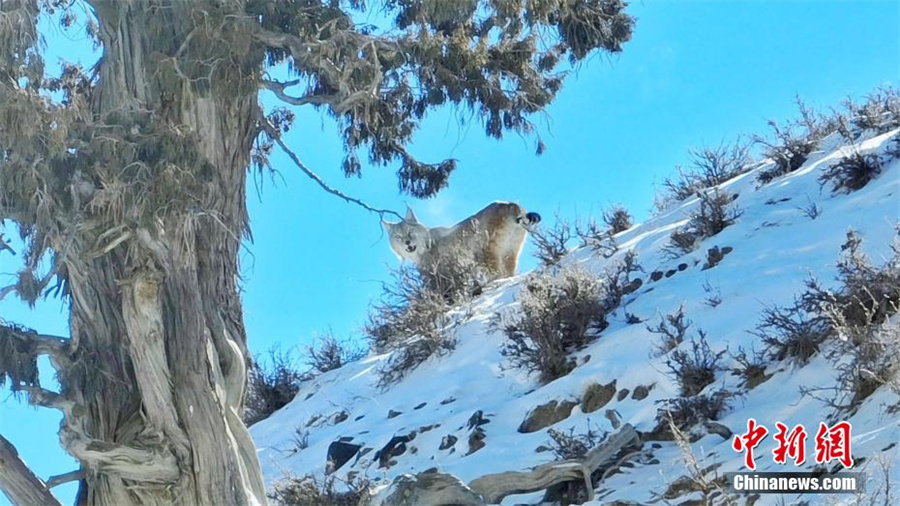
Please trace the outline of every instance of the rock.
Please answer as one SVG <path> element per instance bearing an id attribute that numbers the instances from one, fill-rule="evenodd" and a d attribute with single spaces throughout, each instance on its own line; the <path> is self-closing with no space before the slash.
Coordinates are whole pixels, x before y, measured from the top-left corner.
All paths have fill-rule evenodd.
<path id="1" fill-rule="evenodd" d="M 331 443 L 328 448 L 327 453 L 326 474 L 331 474 L 339 469 L 358 453 L 362 446 L 360 445 L 338 440 Z"/>
<path id="2" fill-rule="evenodd" d="M 467 422 L 467 428 L 471 429 L 490 423 L 490 420 L 486 419 L 483 414 L 483 410 L 476 410 Z"/>
<path id="3" fill-rule="evenodd" d="M 350 414 L 346 411 L 342 411 L 334 415 L 333 424 L 334 425 L 338 424 L 348 419 Z"/>
<path id="4" fill-rule="evenodd" d="M 446 405 L 456 401 L 456 399 L 452 396 L 448 398 L 441 401 L 440 404 L 442 405 Z"/>
<path id="5" fill-rule="evenodd" d="M 653 282 L 660 280 L 664 275 L 665 274 L 661 271 L 658 270 L 651 273 L 650 278 Z"/>
<path id="6" fill-rule="evenodd" d="M 726 426 L 720 423 L 712 421 L 705 421 L 704 426 L 709 433 L 714 434 L 720 435 L 724 440 L 728 440 L 732 438 L 733 434 L 731 430 Z"/>
<path id="7" fill-rule="evenodd" d="M 685 270 L 689 267 L 688 264 L 684 263 L 680 263 L 677 267 L 678 271 L 683 271 Z"/>
<path id="8" fill-rule="evenodd" d="M 409 506 L 432 505 L 484 506 L 486 504 L 483 498 L 472 490 L 456 477 L 443 473 L 432 472 L 413 475 L 407 474 L 396 477 L 391 484 L 371 496 L 363 498 L 360 502 L 360 506 Z"/>
<path id="9" fill-rule="evenodd" d="M 622 289 L 623 296 L 624 295 L 630 294 L 636 291 L 642 286 L 643 282 L 640 278 L 636 278 L 624 286 Z"/>
<path id="10" fill-rule="evenodd" d="M 545 428 L 566 418 L 570 415 L 572 410 L 577 403 L 569 400 L 561 401 L 554 400 L 542 405 L 538 406 L 528 413 L 518 429 L 519 433 L 530 433 Z"/>
<path id="11" fill-rule="evenodd" d="M 701 270 L 706 270 L 715 267 L 718 263 L 722 261 L 727 254 L 734 250 L 729 246 L 724 247 L 720 249 L 717 245 L 707 251 L 707 260 Z"/>
<path id="12" fill-rule="evenodd" d="M 379 462 L 379 467 L 384 468 L 390 467 L 396 462 L 392 462 L 392 458 L 404 454 L 407 449 L 406 443 L 412 441 L 415 437 L 415 433 L 410 433 L 410 434 L 398 436 L 394 436 L 385 446 L 374 455 L 373 459 Z"/>
<path id="13" fill-rule="evenodd" d="M 610 421 L 611 425 L 614 429 L 618 429 L 622 425 L 620 416 L 615 410 L 611 409 L 607 409 L 603 415 Z"/>
<path id="14" fill-rule="evenodd" d="M 451 434 L 447 434 L 449 435 L 444 436 L 439 447 L 439 450 L 445 450 L 450 448 L 455 445 L 459 438 Z"/>
<path id="15" fill-rule="evenodd" d="M 438 427 L 440 427 L 440 423 L 437 423 L 428 425 L 419 428 L 418 432 L 421 433 L 427 432 L 434 429 Z"/>
<path id="16" fill-rule="evenodd" d="M 669 269 L 671 270 L 666 271 L 665 276 L 667 278 L 671 277 L 672 276 L 677 273 L 677 270 L 673 269 Z"/>
<path id="17" fill-rule="evenodd" d="M 640 401 L 648 397 L 651 389 L 653 385 L 649 386 L 641 385 L 637 386 L 632 394 L 632 399 Z"/>
<path id="18" fill-rule="evenodd" d="M 357 416 L 354 420 L 354 421 L 358 421 L 364 418 L 366 416 L 364 415 L 361 415 Z"/>
<path id="19" fill-rule="evenodd" d="M 478 427 L 473 430 L 468 439 L 469 449 L 467 455 L 471 455 L 485 446 L 486 433 L 483 428 Z"/>
<path id="20" fill-rule="evenodd" d="M 585 413 L 591 413 L 605 406 L 612 398 L 616 391 L 616 382 L 615 380 L 605 386 L 594 383 L 587 388 L 581 402 L 581 411 Z"/>
<path id="21" fill-rule="evenodd" d="M 422 408 L 427 405 L 427 402 L 422 402 L 413 408 L 414 410 L 418 410 Z"/>
<path id="22" fill-rule="evenodd" d="M 626 388 L 624 388 L 618 392 L 617 397 L 617 401 L 621 402 L 623 400 L 627 397 L 630 392 L 630 390 Z"/>
<path id="23" fill-rule="evenodd" d="M 402 412 L 396 411 L 392 409 L 390 409 L 387 418 L 390 419 L 394 418 L 402 414 Z"/>

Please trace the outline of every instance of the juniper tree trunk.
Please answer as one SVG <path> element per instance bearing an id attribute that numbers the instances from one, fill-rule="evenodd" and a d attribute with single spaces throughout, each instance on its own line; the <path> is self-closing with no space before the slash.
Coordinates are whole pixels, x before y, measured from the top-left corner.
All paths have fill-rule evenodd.
<path id="1" fill-rule="evenodd" d="M 107 150 L 109 158 L 132 160 L 122 167 L 106 168 L 128 176 L 110 183 L 97 173 L 87 191 L 106 192 L 123 201 L 108 205 L 105 212 L 122 215 L 97 217 L 102 222 L 120 225 L 81 230 L 54 248 L 62 252 L 71 302 L 71 337 L 77 344 L 72 367 L 63 368 L 67 415 L 60 433 L 63 444 L 87 470 L 79 491 L 79 502 L 98 505 L 155 504 L 202 504 L 235 505 L 265 502 L 265 492 L 254 446 L 240 417 L 246 376 L 247 350 L 238 285 L 238 252 L 246 229 L 245 182 L 252 142 L 257 134 L 257 76 L 262 57 L 254 53 L 239 23 L 215 24 L 240 10 L 238 2 L 169 1 L 164 3 L 137 1 L 96 3 L 103 52 L 89 106 L 94 123 L 104 125 L 117 140 L 102 145 L 95 142 L 81 149 Z M 156 161 L 178 155 L 180 163 L 166 167 Z M 111 190 L 114 185 L 126 186 L 117 194 Z"/>

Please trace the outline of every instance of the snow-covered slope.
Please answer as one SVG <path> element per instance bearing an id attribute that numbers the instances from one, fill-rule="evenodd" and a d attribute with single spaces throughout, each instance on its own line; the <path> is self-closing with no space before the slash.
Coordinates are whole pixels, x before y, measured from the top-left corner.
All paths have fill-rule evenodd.
<path id="1" fill-rule="evenodd" d="M 713 350 L 764 349 L 752 331 L 764 306 L 789 304 L 811 274 L 828 285 L 837 273 L 835 264 L 849 227 L 861 233 L 867 255 L 879 262 L 888 257 L 900 214 L 900 161 L 892 159 L 878 178 L 857 192 L 834 195 L 816 180 L 823 170 L 851 151 L 834 136 L 825 139 L 799 170 L 759 188 L 755 176 L 772 165 L 767 162 L 721 186 L 738 197 L 734 204 L 743 212 L 735 224 L 705 242 L 694 252 L 673 260 L 662 251 L 674 229 L 682 225 L 699 204 L 694 198 L 618 235 L 619 253 L 606 260 L 587 248 L 574 250 L 564 260 L 598 273 L 632 248 L 645 271 L 642 287 L 630 297 L 626 310 L 644 320 L 644 324 L 628 324 L 621 308 L 610 319 L 610 326 L 579 355 L 579 366 L 568 375 L 543 386 L 533 377 L 510 367 L 500 351 L 504 336 L 489 327 L 496 312 L 514 310 L 522 276 L 498 282 L 463 310 L 472 315 L 455 329 L 458 345 L 451 354 L 430 360 L 384 392 L 376 387 L 378 366 L 388 355 L 371 356 L 324 375 L 304 385 L 292 403 L 250 429 L 269 485 L 288 475 L 323 474 L 328 446 L 341 438 L 372 450 L 341 467 L 338 476 L 354 473 L 387 483 L 397 475 L 435 468 L 468 481 L 485 474 L 509 470 L 522 470 L 552 460 L 552 453 L 534 451 L 549 441 L 547 429 L 525 434 L 516 431 L 530 409 L 553 400 L 580 401 L 588 385 L 616 383 L 616 390 L 651 387 L 647 398 L 615 397 L 602 409 L 586 415 L 577 405 L 569 416 L 551 427 L 582 432 L 589 426 L 613 431 L 607 409 L 642 432 L 653 429 L 659 400 L 678 396 L 677 386 L 665 373 L 665 357 L 649 358 L 657 337 L 645 328 L 682 305 L 692 324 L 691 330 L 703 329 Z M 776 420 L 789 425 L 804 424 L 812 439 L 817 425 L 833 412 L 823 402 L 800 394 L 800 388 L 834 385 L 832 365 L 819 354 L 801 369 L 775 362 L 767 372 L 774 376 L 734 401 L 720 422 L 736 434 L 744 432 L 749 417 L 774 428 Z M 882 485 L 887 466 L 894 484 L 900 483 L 900 420 L 884 408 L 898 402 L 897 396 L 884 388 L 866 400 L 853 417 L 853 455 L 867 458 L 861 469 L 867 473 L 870 492 Z M 658 442 L 652 456 L 606 479 L 594 505 L 614 501 L 656 502 L 670 483 L 687 473 L 680 450 L 673 442 Z M 707 434 L 692 444 L 701 469 L 718 462 L 718 473 L 741 470 L 743 459 L 721 435 Z M 373 456 L 393 438 L 415 432 L 415 437 L 391 467 L 381 468 Z M 489 422 L 480 426 L 486 435 L 484 447 L 470 454 L 468 420 L 479 410 Z M 774 464 L 770 453 L 775 444 L 771 436 L 757 449 L 759 471 L 800 470 Z M 734 250 L 712 269 L 701 270 L 708 248 L 730 246 Z M 861 142 L 861 151 L 882 153 L 897 130 Z M 724 371 L 710 387 L 739 389 L 739 379 Z M 297 428 L 308 431 L 308 447 L 295 453 L 292 439 Z M 801 498 L 814 504 L 832 504 L 850 497 L 810 495 Z M 503 504 L 537 502 L 542 494 L 509 497 Z M 710 286 L 722 299 L 715 308 L 706 303 Z M 651 282 L 650 272 L 674 270 L 674 275 Z M 821 214 L 813 220 L 802 210 L 814 202 Z M 457 438 L 453 447 L 438 449 L 448 434 Z M 775 504 L 783 498 L 764 495 L 757 504 Z M 802 470 L 811 470 L 815 460 L 809 457 Z M 674 502 L 697 496 L 684 495 Z"/>

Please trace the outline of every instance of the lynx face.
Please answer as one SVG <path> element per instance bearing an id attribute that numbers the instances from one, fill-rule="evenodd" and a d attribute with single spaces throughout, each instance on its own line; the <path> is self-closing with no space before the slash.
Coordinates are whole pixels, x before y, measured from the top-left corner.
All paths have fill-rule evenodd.
<path id="1" fill-rule="evenodd" d="M 390 245 L 393 251 L 403 259 L 409 260 L 416 263 L 427 250 L 430 246 L 430 236 L 428 228 L 419 223 L 412 211 L 408 210 L 406 217 L 400 223 L 392 223 L 384 222 L 389 233 Z"/>

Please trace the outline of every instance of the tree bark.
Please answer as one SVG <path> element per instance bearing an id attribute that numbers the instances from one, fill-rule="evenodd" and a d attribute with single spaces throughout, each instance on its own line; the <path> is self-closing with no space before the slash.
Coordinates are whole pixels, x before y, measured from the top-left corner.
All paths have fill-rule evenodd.
<path id="1" fill-rule="evenodd" d="M 50 492 L 46 484 L 35 475 L 19 457 L 15 448 L 8 440 L 0 435 L 0 490 L 4 491 L 11 502 L 24 505 L 58 506 L 60 504 Z"/>
<path id="2" fill-rule="evenodd" d="M 257 133 L 257 79 L 261 56 L 251 51 L 242 54 L 230 45 L 249 39 L 235 22 L 222 34 L 214 21 L 243 13 L 239 2 L 172 1 L 161 4 L 148 0 L 126 2 L 95 2 L 104 51 L 91 101 L 92 121 L 141 143 L 142 135 L 174 135 L 193 141 L 186 149 L 196 151 L 195 166 L 171 168 L 188 175 L 192 184 L 188 201 L 174 193 L 173 201 L 113 228 L 80 231 L 61 249 L 71 303 L 71 345 L 74 367 L 60 371 L 64 397 L 73 403 L 59 431 L 64 447 L 81 462 L 84 472 L 78 503 L 97 505 L 155 504 L 210 504 L 233 505 L 266 503 L 265 491 L 255 449 L 241 418 L 248 354 L 238 286 L 238 252 L 247 227 L 245 181 L 252 143 Z M 160 174 L 148 174 L 149 181 L 136 178 L 128 195 L 154 195 Z M 142 203 L 134 199 L 123 203 L 126 214 Z M 146 162 L 152 153 L 137 155 L 136 166 Z M 222 59 L 222 50 L 228 50 L 233 60 Z M 101 180 L 96 191 L 106 191 Z"/>

